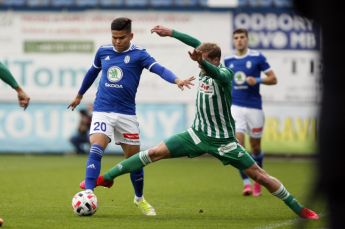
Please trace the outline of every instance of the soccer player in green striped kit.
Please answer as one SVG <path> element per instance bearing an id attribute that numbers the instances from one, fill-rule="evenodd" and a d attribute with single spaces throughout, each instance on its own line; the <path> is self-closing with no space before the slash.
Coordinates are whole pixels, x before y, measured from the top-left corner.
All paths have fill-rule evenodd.
<path id="1" fill-rule="evenodd" d="M 302 206 L 287 190 L 282 183 L 258 166 L 249 154 L 237 141 L 235 137 L 234 121 L 232 117 L 230 108 L 231 104 L 231 85 L 233 76 L 233 72 L 229 69 L 221 65 L 221 50 L 217 44 L 211 43 L 202 43 L 198 40 L 186 34 L 158 25 L 153 28 L 151 32 L 163 37 L 167 36 L 172 37 L 194 48 L 194 51 L 189 52 L 190 58 L 198 63 L 201 70 L 199 77 L 199 83 L 196 101 L 196 112 L 194 121 L 191 128 L 181 133 L 174 135 L 158 145 L 154 147 L 139 153 L 121 162 L 97 179 L 97 186 L 108 186 L 118 176 L 135 171 L 153 162 L 163 159 L 170 158 L 174 158 L 186 156 L 192 158 L 208 153 L 217 158 L 225 165 L 229 164 L 238 169 L 242 170 L 251 178 L 265 187 L 271 194 L 284 201 L 287 206 L 298 215 L 303 218 L 310 219 L 319 219 L 318 214 L 311 210 Z"/>

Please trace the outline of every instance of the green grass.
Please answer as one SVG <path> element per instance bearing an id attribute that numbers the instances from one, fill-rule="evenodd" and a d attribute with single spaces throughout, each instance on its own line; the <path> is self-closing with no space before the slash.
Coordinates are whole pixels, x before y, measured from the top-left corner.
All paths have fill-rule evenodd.
<path id="1" fill-rule="evenodd" d="M 80 217 L 73 214 L 71 206 L 72 196 L 80 190 L 78 186 L 84 175 L 86 156 L 53 156 L 19 155 L 12 156 L 0 155 L 0 217 L 5 220 L 3 228 L 156 228 L 232 228 L 236 229 L 249 228 L 253 229 L 286 228 L 294 228 L 297 218 L 284 203 L 272 196 L 265 190 L 260 198 L 241 197 L 242 185 L 237 171 L 229 166 L 223 166 L 218 160 L 208 157 L 193 159 L 184 159 L 164 160 L 148 166 L 145 170 L 145 197 L 156 209 L 158 215 L 154 217 L 145 217 L 133 204 L 133 192 L 128 175 L 117 178 L 115 186 L 110 189 L 98 188 L 94 191 L 98 198 L 99 208 L 93 217 Z M 268 172 L 281 180 L 290 192 L 296 196 L 301 202 L 305 202 L 313 179 L 313 161 L 271 160 L 266 160 L 265 168 Z M 307 223 L 306 228 L 326 228 L 326 223 L 324 206 L 320 201 L 312 206 L 318 212 L 324 213 L 321 220 Z M 102 171 L 105 171 L 123 158 L 106 155 L 103 159 Z"/>

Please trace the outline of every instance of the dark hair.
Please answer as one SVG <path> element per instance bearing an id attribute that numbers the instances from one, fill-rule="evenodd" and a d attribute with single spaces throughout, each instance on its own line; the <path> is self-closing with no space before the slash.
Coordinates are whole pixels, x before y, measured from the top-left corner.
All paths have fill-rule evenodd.
<path id="1" fill-rule="evenodd" d="M 219 46 L 217 44 L 213 43 L 202 43 L 197 49 L 202 52 L 208 53 L 208 55 L 207 55 L 210 59 L 219 58 L 221 57 L 221 50 Z"/>
<path id="2" fill-rule="evenodd" d="M 237 34 L 241 34 L 244 33 L 247 38 L 248 36 L 248 30 L 243 28 L 238 28 L 233 31 L 233 35 Z"/>
<path id="3" fill-rule="evenodd" d="M 132 23 L 131 19 L 123 17 L 119 17 L 121 18 L 117 18 L 112 21 L 111 26 L 111 30 L 119 30 L 117 31 L 125 30 L 129 32 L 131 32 L 131 21 Z"/>

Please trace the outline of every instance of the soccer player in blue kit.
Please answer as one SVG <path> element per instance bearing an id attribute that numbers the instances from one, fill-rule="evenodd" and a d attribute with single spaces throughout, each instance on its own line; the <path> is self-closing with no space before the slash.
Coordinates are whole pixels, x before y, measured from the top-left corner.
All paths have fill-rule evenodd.
<path id="1" fill-rule="evenodd" d="M 82 189 L 93 190 L 95 186 L 101 185 L 107 187 L 111 187 L 113 183 L 105 181 L 102 176 L 99 177 L 101 166 L 101 159 L 107 146 L 110 142 L 112 134 L 114 137 L 115 143 L 120 145 L 124 152 L 125 157 L 127 158 L 139 152 L 140 148 L 139 124 L 136 117 L 135 98 L 142 71 L 145 68 L 158 75 L 165 80 L 176 85 L 182 90 L 186 87 L 189 88 L 193 85 L 192 81 L 196 78 L 192 77 L 183 80 L 178 78 L 169 70 L 161 65 L 143 49 L 130 42 L 132 41 L 133 35 L 131 28 L 132 19 L 121 17 L 112 21 L 111 25 L 112 45 L 105 45 L 100 47 L 95 56 L 93 65 L 87 72 L 77 95 L 68 107 L 74 110 L 80 103 L 84 94 L 96 79 L 100 71 L 102 70 L 101 76 L 95 100 L 90 131 L 90 142 L 91 146 L 90 151 L 86 165 L 86 171 L 85 180 L 81 182 L 80 186 Z M 130 173 L 130 177 L 135 191 L 134 203 L 145 215 L 152 216 L 156 215 L 155 209 L 143 198 L 143 190 L 144 174 L 142 168 Z"/>
<path id="2" fill-rule="evenodd" d="M 261 147 L 261 138 L 263 133 L 264 123 L 264 113 L 262 109 L 262 101 L 260 93 L 260 84 L 271 85 L 277 84 L 277 79 L 275 74 L 264 56 L 259 52 L 248 48 L 248 30 L 240 28 L 233 31 L 233 43 L 236 50 L 235 55 L 229 56 L 224 58 L 225 66 L 233 70 L 235 74 L 234 77 L 232 90 L 233 102 L 231 109 L 235 121 L 236 137 L 241 145 L 244 146 L 245 140 L 245 133 L 249 134 L 249 140 L 252 152 L 252 156 L 259 166 L 262 167 L 263 163 L 263 155 Z M 261 185 L 255 181 L 252 189 L 249 177 L 242 171 L 240 173 L 244 184 L 243 195 L 246 196 L 253 194 L 253 196 L 261 196 Z M 261 78 L 260 76 L 262 71 L 267 77 Z"/>

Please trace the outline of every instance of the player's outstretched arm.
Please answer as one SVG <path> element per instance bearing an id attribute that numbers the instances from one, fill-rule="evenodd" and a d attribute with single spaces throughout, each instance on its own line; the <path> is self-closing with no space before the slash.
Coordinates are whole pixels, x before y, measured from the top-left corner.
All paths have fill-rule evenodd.
<path id="1" fill-rule="evenodd" d="M 72 111 L 79 105 L 83 97 L 83 95 L 78 94 L 68 106 L 67 109 L 71 108 Z"/>
<path id="2" fill-rule="evenodd" d="M 175 82 L 180 89 L 183 90 L 184 90 L 184 86 L 185 87 L 189 89 L 192 87 L 190 86 L 194 86 L 193 80 L 194 82 L 195 78 L 193 75 L 192 77 L 190 77 L 186 79 L 182 79 L 176 78 Z"/>
<path id="3" fill-rule="evenodd" d="M 162 37 L 170 36 L 175 38 L 186 44 L 195 48 L 198 47 L 201 43 L 199 40 L 191 36 L 166 27 L 159 25 L 157 25 L 151 29 L 151 33 L 155 33 Z"/>
<path id="4" fill-rule="evenodd" d="M 19 86 L 17 82 L 10 71 L 1 63 L 0 64 L 0 79 L 3 80 L 3 81 L 14 89 L 18 88 Z"/>
<path id="5" fill-rule="evenodd" d="M 29 106 L 30 98 L 24 91 L 21 87 L 17 87 L 15 90 L 17 91 L 18 103 L 19 101 L 19 106 L 24 108 L 25 111 L 28 106 Z"/>
<path id="6" fill-rule="evenodd" d="M 190 89 L 190 87 L 194 85 L 192 82 L 195 78 L 196 77 L 190 77 L 187 79 L 182 80 L 180 79 L 171 71 L 158 63 L 155 63 L 150 69 L 150 71 L 160 76 L 160 77 L 168 82 L 175 84 L 182 90 L 186 87 Z"/>
<path id="7" fill-rule="evenodd" d="M 24 108 L 24 110 L 28 107 L 30 99 L 28 95 L 24 92 L 24 90 L 20 87 L 10 71 L 1 63 L 0 64 L 0 79 L 2 80 L 9 85 L 15 90 L 16 90 L 18 99 L 19 105 Z"/>
<path id="8" fill-rule="evenodd" d="M 84 94 L 90 87 L 97 77 L 99 72 L 100 72 L 100 69 L 98 69 L 93 66 L 88 70 L 83 80 L 82 84 L 77 95 L 72 102 L 68 105 L 67 109 L 71 108 L 72 110 L 73 111 L 80 103 L 82 99 Z"/>

